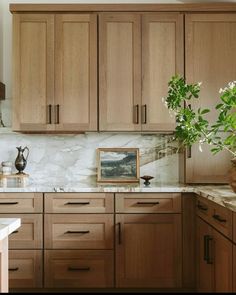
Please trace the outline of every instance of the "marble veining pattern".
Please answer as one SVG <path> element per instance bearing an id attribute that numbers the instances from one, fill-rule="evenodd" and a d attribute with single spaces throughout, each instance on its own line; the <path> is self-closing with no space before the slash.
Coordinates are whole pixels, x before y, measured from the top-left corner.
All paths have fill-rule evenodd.
<path id="1" fill-rule="evenodd" d="M 28 146 L 30 150 L 27 166 L 25 170 L 30 176 L 30 184 L 45 185 L 45 183 L 53 183 L 57 186 L 66 183 L 72 182 L 82 184 L 87 186 L 96 184 L 97 165 L 96 158 L 96 149 L 104 147 L 134 147 L 140 149 L 140 175 L 148 174 L 154 176 L 156 182 L 178 183 L 178 163 L 177 144 L 173 140 L 173 135 L 122 133 L 117 134 L 113 133 L 88 133 L 77 135 L 30 135 L 13 133 L 0 134 L 0 163 L 3 161 L 14 161 L 17 155 L 16 146 Z"/>

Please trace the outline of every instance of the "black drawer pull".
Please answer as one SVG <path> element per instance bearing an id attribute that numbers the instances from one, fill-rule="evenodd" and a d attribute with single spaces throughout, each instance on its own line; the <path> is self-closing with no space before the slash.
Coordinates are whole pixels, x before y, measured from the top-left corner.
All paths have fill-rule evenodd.
<path id="1" fill-rule="evenodd" d="M 90 271 L 90 267 L 73 267 L 69 266 L 68 269 L 68 271 Z"/>
<path id="2" fill-rule="evenodd" d="M 13 234 L 18 233 L 20 231 L 16 230 L 11 233 Z"/>
<path id="3" fill-rule="evenodd" d="M 86 205 L 90 204 L 90 202 L 68 202 L 64 205 Z"/>
<path id="4" fill-rule="evenodd" d="M 7 270 L 12 271 L 18 271 L 19 269 L 19 267 L 14 267 L 16 268 L 10 268 Z"/>
<path id="5" fill-rule="evenodd" d="M 155 205 L 159 204 L 159 202 L 137 202 L 138 205 Z"/>
<path id="6" fill-rule="evenodd" d="M 18 202 L 0 202 L 0 205 L 14 205 L 18 204 Z"/>
<path id="7" fill-rule="evenodd" d="M 216 214 L 215 213 L 212 217 L 218 221 L 220 222 L 224 222 L 223 223 L 227 221 L 226 219 L 220 217 L 220 216 Z"/>
<path id="8" fill-rule="evenodd" d="M 78 231 L 74 230 L 76 231 L 68 230 L 70 231 L 65 232 L 65 234 L 73 234 L 75 233 L 86 234 L 91 232 L 88 230 L 82 230 Z"/>
<path id="9" fill-rule="evenodd" d="M 199 209 L 203 211 L 207 211 L 208 209 L 209 208 L 200 204 L 197 205 L 198 209 Z"/>

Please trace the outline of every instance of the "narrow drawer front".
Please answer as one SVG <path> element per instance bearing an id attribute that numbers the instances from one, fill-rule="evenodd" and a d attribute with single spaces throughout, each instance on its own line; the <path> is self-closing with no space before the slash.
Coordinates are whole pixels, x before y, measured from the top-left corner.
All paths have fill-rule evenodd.
<path id="1" fill-rule="evenodd" d="M 113 264 L 113 252 L 101 250 L 97 251 L 93 250 L 75 250 L 71 251 L 63 250 L 45 250 L 45 288 L 86 288 L 109 287 L 113 287 L 114 285 L 113 279 L 114 275 Z"/>
<path id="2" fill-rule="evenodd" d="M 115 195 L 116 205 L 116 212 L 121 213 L 177 213 L 181 212 L 181 193 L 150 193 L 140 194 L 138 193 L 120 194 L 119 193 Z"/>
<path id="3" fill-rule="evenodd" d="M 45 195 L 45 212 L 48 213 L 113 213 L 114 209 L 114 194 L 94 193 L 49 193 Z"/>
<path id="4" fill-rule="evenodd" d="M 0 193 L 0 213 L 41 213 L 43 210 L 43 194 L 39 193 Z"/>
<path id="5" fill-rule="evenodd" d="M 208 201 L 209 200 L 207 200 L 203 198 L 198 196 L 196 200 L 196 211 L 198 216 L 207 221 L 209 221 L 211 215 L 211 211 L 212 209 Z"/>
<path id="6" fill-rule="evenodd" d="M 211 202 L 212 210 L 211 218 L 210 222 L 212 226 L 213 226 L 220 232 L 226 236 L 230 239 L 232 239 L 233 233 L 233 212 L 230 210 L 226 208 Z"/>
<path id="7" fill-rule="evenodd" d="M 233 215 L 233 240 L 235 244 L 236 242 L 236 212 L 234 212 Z M 235 271 L 236 273 L 236 268 Z M 235 284 L 236 286 L 236 283 Z M 235 290 L 236 292 L 236 289 Z"/>
<path id="8" fill-rule="evenodd" d="M 45 237 L 45 247 L 48 249 L 109 249 L 113 248 L 113 214 L 96 214 L 86 215 L 50 214 L 45 214 L 45 232 L 44 230 Z"/>
<path id="9" fill-rule="evenodd" d="M 9 236 L 9 249 L 24 249 L 28 248 L 33 249 L 38 249 L 42 248 L 43 234 L 43 221 L 42 214 L 13 214 L 15 215 L 9 214 L 1 214 L 0 217 L 10 217 L 21 218 L 21 226 Z"/>
<path id="10" fill-rule="evenodd" d="M 9 250 L 9 288 L 38 288 L 42 287 L 42 250 Z"/>

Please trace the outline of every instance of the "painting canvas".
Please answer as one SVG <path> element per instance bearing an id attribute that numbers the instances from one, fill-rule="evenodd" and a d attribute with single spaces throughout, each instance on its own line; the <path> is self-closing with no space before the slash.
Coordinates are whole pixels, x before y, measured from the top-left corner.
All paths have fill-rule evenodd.
<path id="1" fill-rule="evenodd" d="M 98 182 L 139 182 L 139 149 L 135 148 L 99 148 L 98 151 Z"/>

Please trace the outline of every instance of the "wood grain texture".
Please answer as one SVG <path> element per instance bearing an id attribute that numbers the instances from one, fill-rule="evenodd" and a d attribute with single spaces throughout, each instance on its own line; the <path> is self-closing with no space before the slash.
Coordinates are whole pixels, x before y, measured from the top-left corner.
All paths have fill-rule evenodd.
<path id="1" fill-rule="evenodd" d="M 100 251 L 92 250 L 45 250 L 45 287 L 54 288 L 102 288 L 114 287 L 113 267 L 113 255 L 112 251 L 98 250 Z M 78 269 L 88 269 L 86 270 L 75 270 Z"/>
<path id="2" fill-rule="evenodd" d="M 236 292 L 236 245 L 233 245 L 233 292 Z"/>
<path id="3" fill-rule="evenodd" d="M 45 196 L 45 207 L 44 212 L 47 213 L 114 213 L 114 194 L 110 193 L 59 193 L 61 194 L 55 193 L 46 193 Z"/>
<path id="4" fill-rule="evenodd" d="M 43 211 L 43 194 L 41 193 L 0 193 L 0 213 L 42 213 Z"/>
<path id="5" fill-rule="evenodd" d="M 9 271 L 9 286 L 12 290 L 12 288 L 42 288 L 42 272 L 43 268 L 42 251 L 40 250 L 9 250 L 9 269 L 14 269 L 11 271 Z"/>
<path id="6" fill-rule="evenodd" d="M 116 213 L 181 213 L 181 194 L 177 193 L 129 193 L 123 194 L 118 192 L 115 199 L 116 205 Z"/>
<path id="7" fill-rule="evenodd" d="M 116 281 L 117 287 L 168 288 L 176 288 L 182 286 L 182 245 L 181 214 L 116 214 Z M 118 229 L 120 224 L 120 235 Z"/>
<path id="8" fill-rule="evenodd" d="M 78 215 L 64 214 L 46 214 L 44 220 L 44 232 L 45 248 L 48 249 L 113 249 L 113 214 L 82 214 Z M 71 233 L 74 231 L 86 231 L 83 233 Z"/>
<path id="9" fill-rule="evenodd" d="M 55 105 L 59 104 L 59 108 L 57 116 L 59 116 L 59 124 L 56 120 L 56 130 L 71 131 L 69 130 L 84 131 L 97 131 L 97 14 L 59 14 L 55 16 Z"/>
<path id="10" fill-rule="evenodd" d="M 184 54 L 183 15 L 179 13 L 168 13 L 164 14 L 153 13 L 151 14 L 143 14 L 142 17 L 142 105 L 146 107 L 146 118 L 142 118 L 142 131 L 171 131 L 175 130 L 175 117 L 171 117 L 168 110 L 161 99 L 166 96 L 168 91 L 168 82 L 172 76 L 177 75 L 175 74 L 183 75 L 184 69 Z M 141 117 L 145 117 L 143 113 Z"/>
<path id="11" fill-rule="evenodd" d="M 54 16 L 49 14 L 38 14 L 18 14 L 13 16 L 13 130 L 18 131 L 42 131 L 53 130 L 53 124 L 48 124 L 47 111 L 48 104 L 53 104 L 54 96 Z"/>
<path id="12" fill-rule="evenodd" d="M 205 116 L 212 124 L 218 116 L 217 111 L 214 111 L 215 107 L 220 101 L 219 89 L 224 88 L 229 81 L 234 81 L 236 74 L 236 59 L 233 48 L 236 48 L 236 14 L 186 14 L 185 30 L 186 58 L 185 62 L 186 68 L 186 79 L 188 83 L 194 83 L 202 81 L 200 98 L 191 104 L 192 109 L 196 110 L 200 107 L 214 110 Z M 186 183 L 228 183 L 228 171 L 230 168 L 230 155 L 227 151 L 221 152 L 217 155 L 212 155 L 210 151 L 211 147 L 207 145 L 203 145 L 203 154 L 199 150 L 198 143 L 192 147 L 192 157 L 186 159 Z M 204 164 L 207 157 L 207 165 Z M 222 76 L 220 73 L 224 73 Z"/>
<path id="13" fill-rule="evenodd" d="M 74 12 L 83 11 L 87 12 L 92 11 L 118 11 L 116 12 L 125 11 L 136 11 L 141 12 L 148 11 L 146 12 L 161 11 L 165 12 L 174 11 L 183 11 L 189 12 L 193 11 L 200 12 L 206 11 L 231 12 L 236 11 L 236 5 L 233 3 L 187 3 L 183 4 L 10 4 L 9 8 L 12 13 L 17 12 L 31 12 L 35 11 L 42 12 L 49 12 L 47 11 L 56 12 L 63 12 L 67 11 Z"/>
<path id="14" fill-rule="evenodd" d="M 140 130 L 140 112 L 134 107 L 140 107 L 141 97 L 141 45 L 140 16 L 135 14 L 125 13 L 112 14 L 112 13 L 99 14 L 99 131 L 136 131 Z"/>
<path id="15" fill-rule="evenodd" d="M 194 291 L 196 290 L 196 195 L 189 193 L 183 193 L 182 196 L 182 216 L 183 238 L 183 288 L 187 288 Z"/>
<path id="16" fill-rule="evenodd" d="M 43 218 L 42 214 L 17 214 L 13 213 L 15 214 L 1 214 L 0 217 L 3 218 L 21 218 L 21 225 L 17 232 L 13 232 L 9 237 L 9 249 L 39 249 L 43 247 Z"/>

